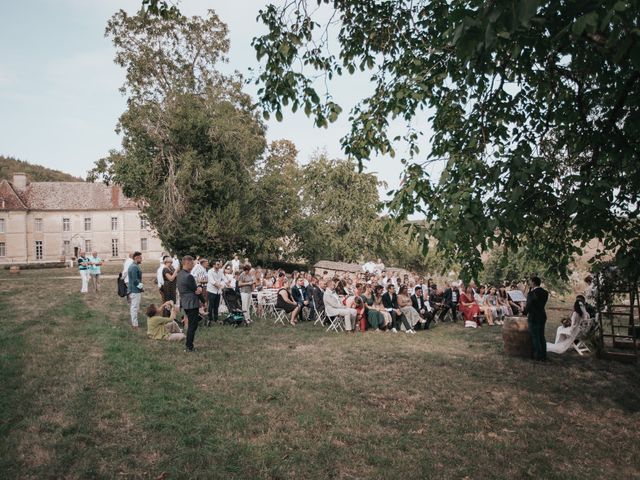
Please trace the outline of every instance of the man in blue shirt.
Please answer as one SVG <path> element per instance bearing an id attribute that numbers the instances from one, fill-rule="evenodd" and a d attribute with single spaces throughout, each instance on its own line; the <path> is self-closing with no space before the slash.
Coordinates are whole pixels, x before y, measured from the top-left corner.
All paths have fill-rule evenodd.
<path id="1" fill-rule="evenodd" d="M 144 290 L 142 282 L 142 272 L 140 266 L 142 259 L 142 254 L 139 252 L 134 252 L 133 257 L 133 263 L 129 266 L 128 273 L 128 290 L 130 301 L 130 311 L 132 327 L 137 330 L 139 328 L 138 323 L 138 314 L 142 293 Z"/>

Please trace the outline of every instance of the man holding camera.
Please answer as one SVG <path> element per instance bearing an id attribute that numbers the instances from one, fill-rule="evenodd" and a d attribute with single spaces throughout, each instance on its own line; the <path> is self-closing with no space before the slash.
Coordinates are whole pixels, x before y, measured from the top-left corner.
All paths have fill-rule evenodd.
<path id="1" fill-rule="evenodd" d="M 186 341 L 186 351 L 191 352 L 195 351 L 194 344 L 195 333 L 197 329 L 199 320 L 200 295 L 202 294 L 202 288 L 197 285 L 195 278 L 191 273 L 194 266 L 194 258 L 188 255 L 183 257 L 182 262 L 182 269 L 178 272 L 177 279 L 177 288 L 180 295 L 180 305 L 187 315 L 188 323 Z"/>

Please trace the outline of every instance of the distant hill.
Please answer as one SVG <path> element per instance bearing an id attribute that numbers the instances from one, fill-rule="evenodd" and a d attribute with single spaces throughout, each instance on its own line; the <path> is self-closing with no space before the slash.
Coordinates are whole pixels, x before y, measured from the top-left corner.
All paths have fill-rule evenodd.
<path id="1" fill-rule="evenodd" d="M 0 155 L 0 180 L 5 179 L 12 181 L 14 173 L 25 173 L 29 181 L 39 182 L 54 181 L 80 182 L 84 181 L 82 178 L 76 177 L 58 170 L 50 169 L 39 165 L 31 164 L 25 161 L 19 160 L 12 157 L 8 157 Z"/>

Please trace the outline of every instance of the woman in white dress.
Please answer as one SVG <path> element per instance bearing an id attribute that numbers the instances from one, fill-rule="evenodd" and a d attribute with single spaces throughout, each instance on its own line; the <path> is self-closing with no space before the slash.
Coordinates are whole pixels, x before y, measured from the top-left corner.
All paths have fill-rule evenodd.
<path id="1" fill-rule="evenodd" d="M 570 337 L 577 327 L 578 328 L 581 321 L 589 319 L 589 315 L 586 310 L 586 306 L 585 297 L 582 295 L 578 295 L 574 304 L 574 311 L 572 312 L 570 325 L 562 325 L 557 328 L 555 344 L 557 344 Z"/>

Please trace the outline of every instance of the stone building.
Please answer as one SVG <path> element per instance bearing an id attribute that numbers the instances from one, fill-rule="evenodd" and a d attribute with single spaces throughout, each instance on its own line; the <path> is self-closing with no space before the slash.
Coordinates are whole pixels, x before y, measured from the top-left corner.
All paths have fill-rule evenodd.
<path id="1" fill-rule="evenodd" d="M 148 258 L 159 258 L 163 250 L 160 240 L 144 219 L 140 217 L 138 204 L 123 195 L 119 186 L 109 186 L 99 183 L 71 182 L 28 182 L 26 174 L 14 174 L 13 181 L 0 180 L 0 264 L 46 262 L 56 262 L 76 256 L 80 250 L 97 251 L 104 260 L 122 260 L 131 252 L 139 250 Z"/>

